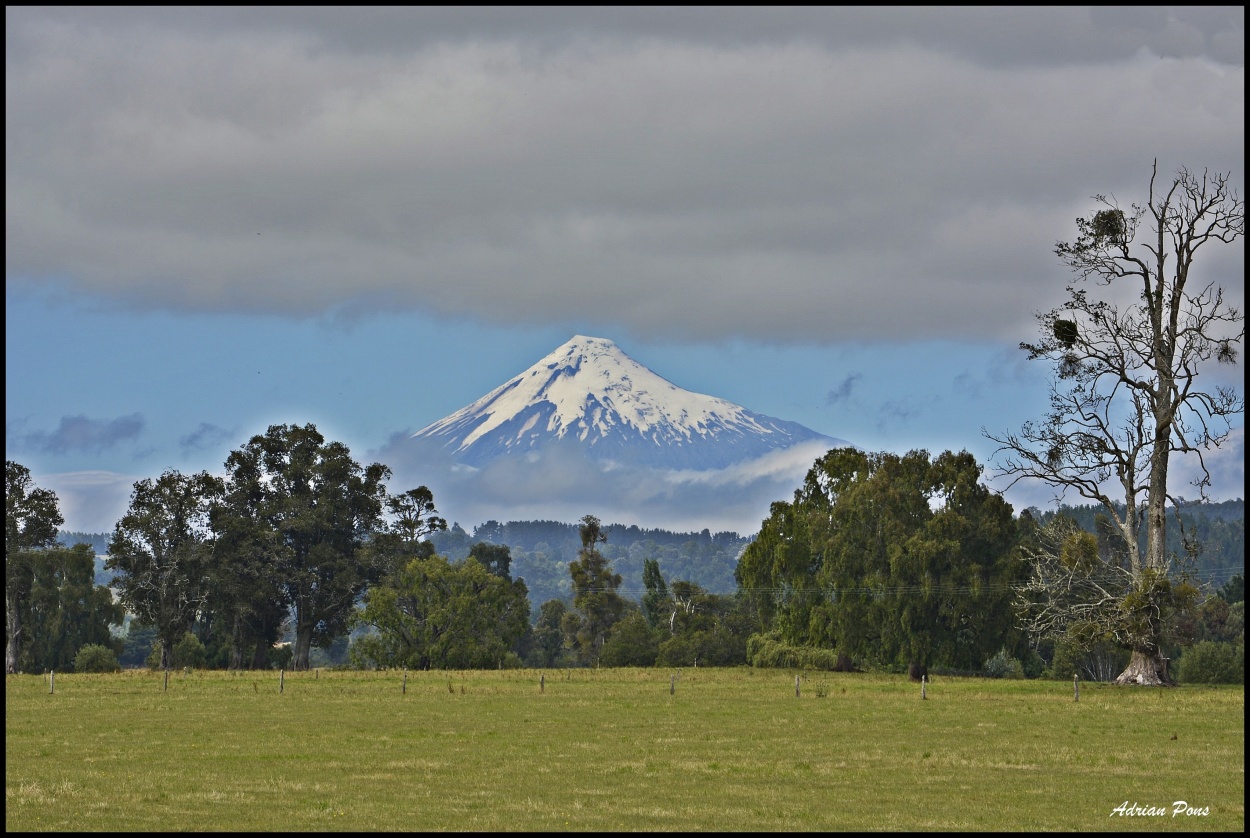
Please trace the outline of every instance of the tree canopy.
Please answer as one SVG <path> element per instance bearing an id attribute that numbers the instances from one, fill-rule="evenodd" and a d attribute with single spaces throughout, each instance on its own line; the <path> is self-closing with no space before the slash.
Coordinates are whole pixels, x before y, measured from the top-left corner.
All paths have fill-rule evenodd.
<path id="1" fill-rule="evenodd" d="M 879 665 L 906 664 L 917 680 L 936 662 L 963 668 L 976 668 L 1003 643 L 1002 632 L 991 628 L 1010 623 L 1010 584 L 1019 570 L 1014 551 L 1018 534 L 1010 505 L 977 481 L 982 470 L 970 454 L 945 452 L 931 461 L 927 452 L 914 451 L 902 456 L 841 447 L 818 459 L 791 503 L 775 503 L 758 539 L 747 549 L 739 565 L 739 583 L 759 601 L 766 625 L 776 628 L 788 644 L 832 648 L 846 659 Z"/>
<path id="2" fill-rule="evenodd" d="M 63 522 L 55 493 L 35 486 L 28 468 L 14 461 L 6 460 L 6 674 L 18 673 L 24 633 L 23 617 L 28 609 L 34 582 L 37 552 L 55 545 L 58 529 Z"/>
<path id="3" fill-rule="evenodd" d="M 314 425 L 271 425 L 265 435 L 257 435 L 227 459 L 233 492 L 242 492 L 255 499 L 246 509 L 263 531 L 274 535 L 266 543 L 267 556 L 257 557 L 276 565 L 276 574 L 287 601 L 295 609 L 294 669 L 308 669 L 310 647 L 329 643 L 344 632 L 357 599 L 382 573 L 375 554 L 366 549 L 373 537 L 383 529 L 382 511 L 387 500 L 384 482 L 391 474 L 387 467 L 377 463 L 361 468 L 341 442 L 327 442 Z"/>
<path id="4" fill-rule="evenodd" d="M 112 582 L 124 607 L 142 621 L 156 627 L 162 650 L 162 667 L 169 668 L 172 648 L 188 631 L 208 600 L 210 579 L 211 535 L 209 524 L 210 508 L 224 492 L 222 481 L 204 472 L 189 477 L 171 469 L 155 480 L 145 479 L 135 482 L 128 510 L 116 526 L 110 543 L 107 567 L 117 573 Z"/>

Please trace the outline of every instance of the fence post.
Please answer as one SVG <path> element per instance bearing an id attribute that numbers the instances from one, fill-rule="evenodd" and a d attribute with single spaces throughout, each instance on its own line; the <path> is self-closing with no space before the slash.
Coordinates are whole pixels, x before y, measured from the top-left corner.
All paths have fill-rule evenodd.
<path id="1" fill-rule="evenodd" d="M 675 684 L 676 678 L 675 674 L 670 676 L 670 695 L 675 695 Z"/>
<path id="2" fill-rule="evenodd" d="M 1074 673 L 1073 686 L 1074 684 L 1074 702 L 1079 702 L 1079 675 L 1076 673 Z"/>
<path id="3" fill-rule="evenodd" d="M 927 676 L 922 673 L 921 684 L 921 700 L 927 700 L 926 691 L 926 682 Z"/>
<path id="4" fill-rule="evenodd" d="M 796 673 L 795 680 L 795 694 L 796 698 L 800 698 L 800 677 Z"/>
<path id="5" fill-rule="evenodd" d="M 54 694 L 54 688 L 55 674 L 54 670 L 50 670 L 50 694 Z"/>
<path id="6" fill-rule="evenodd" d="M 284 693 L 284 670 L 280 670 L 280 694 Z"/>
<path id="7" fill-rule="evenodd" d="M 406 694 L 407 670 L 405 665 L 403 672 L 403 684 L 401 694 Z"/>
<path id="8" fill-rule="evenodd" d="M 545 691 L 545 672 L 540 675 L 540 694 Z"/>
<path id="9" fill-rule="evenodd" d="M 167 691 L 168 687 L 169 674 L 169 670 L 167 667 L 164 671 L 164 691 Z"/>

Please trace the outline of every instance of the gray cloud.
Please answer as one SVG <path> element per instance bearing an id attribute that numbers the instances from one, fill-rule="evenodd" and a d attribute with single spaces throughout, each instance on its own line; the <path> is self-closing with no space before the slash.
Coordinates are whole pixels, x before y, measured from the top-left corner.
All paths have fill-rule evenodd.
<path id="1" fill-rule="evenodd" d="M 236 431 L 224 429 L 210 423 L 201 422 L 195 431 L 180 438 L 179 443 L 183 453 L 187 454 L 197 451 L 208 449 L 227 441 L 238 435 Z"/>
<path id="2" fill-rule="evenodd" d="M 906 397 L 899 399 L 889 399 L 883 402 L 875 412 L 879 419 L 877 426 L 879 430 L 883 431 L 889 428 L 907 427 L 917 416 L 921 415 L 921 409 L 914 399 Z"/>
<path id="3" fill-rule="evenodd" d="M 110 420 L 92 419 L 84 415 L 64 416 L 56 429 L 50 432 L 35 431 L 21 436 L 23 444 L 30 449 L 41 453 L 60 454 L 80 452 L 87 453 L 100 453 L 120 443 L 137 439 L 144 428 L 144 418 L 137 413 Z"/>
<path id="4" fill-rule="evenodd" d="M 831 405 L 836 405 L 849 399 L 856 383 L 863 378 L 862 373 L 853 373 L 846 376 L 840 384 L 835 388 L 829 391 L 826 396 L 826 404 Z"/>
<path id="5" fill-rule="evenodd" d="M 409 309 L 496 323 L 581 323 L 651 337 L 716 340 L 731 336 L 776 342 L 1019 336 L 1062 290 L 1063 276 L 1050 250 L 1095 192 L 1140 197 L 1155 156 L 1166 173 L 1182 164 L 1242 173 L 1244 163 L 1243 15 L 1227 9 L 1047 9 L 430 10 L 6 9 L 6 273 L 10 287 L 57 283 L 146 307 L 303 315 Z M 1245 252 L 1237 247 L 1218 274 L 1240 299 Z"/>

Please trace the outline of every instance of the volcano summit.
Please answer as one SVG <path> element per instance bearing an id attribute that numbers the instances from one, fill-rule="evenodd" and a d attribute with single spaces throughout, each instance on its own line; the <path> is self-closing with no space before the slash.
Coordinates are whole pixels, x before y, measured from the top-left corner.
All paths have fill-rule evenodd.
<path id="1" fill-rule="evenodd" d="M 681 389 L 623 353 L 611 340 L 578 335 L 515 377 L 473 403 L 413 434 L 412 441 L 460 464 L 479 468 L 510 454 L 532 458 L 551 449 L 579 450 L 586 458 L 607 466 L 704 471 L 721 469 L 805 443 L 823 443 L 827 448 L 848 444 L 795 423 L 758 414 L 730 402 Z"/>

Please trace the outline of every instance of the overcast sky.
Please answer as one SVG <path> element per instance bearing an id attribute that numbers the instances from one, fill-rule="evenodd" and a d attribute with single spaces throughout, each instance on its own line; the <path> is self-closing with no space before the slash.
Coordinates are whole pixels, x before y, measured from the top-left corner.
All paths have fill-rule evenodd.
<path id="1" fill-rule="evenodd" d="M 980 430 L 1008 431 L 1045 411 L 1045 376 L 1015 347 L 1035 335 L 1034 313 L 1058 304 L 1069 279 L 1052 252 L 1099 193 L 1127 203 L 1143 200 L 1153 160 L 1167 176 L 1181 166 L 1227 172 L 1244 195 L 1244 10 L 1240 7 L 935 9 L 743 8 L 6 9 L 6 452 L 60 494 L 69 529 L 111 529 L 133 480 L 167 470 L 219 469 L 227 453 L 273 422 L 312 422 L 362 459 L 396 453 L 399 439 L 471 402 L 578 333 L 608 338 L 671 382 L 877 450 L 968 448 L 986 463 L 994 450 Z M 1243 307 L 1244 243 L 1201 252 L 1198 268 Z M 672 496 L 664 525 L 756 530 L 768 503 L 755 496 L 722 520 L 703 523 Z M 1220 498 L 1245 495 L 1241 430 L 1217 466 Z M 1241 365 L 1210 377 L 1242 386 Z M 1016 504 L 1050 496 L 1020 486 Z M 397 476 L 412 484 L 437 482 L 416 472 Z M 483 510 L 463 508 L 467 528 Z"/>

